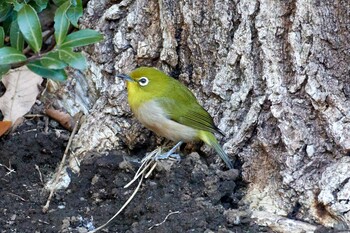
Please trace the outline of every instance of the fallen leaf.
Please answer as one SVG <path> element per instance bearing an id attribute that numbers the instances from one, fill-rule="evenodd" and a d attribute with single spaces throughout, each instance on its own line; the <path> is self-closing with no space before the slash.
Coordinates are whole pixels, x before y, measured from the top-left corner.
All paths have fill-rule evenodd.
<path id="1" fill-rule="evenodd" d="M 71 132 L 74 126 L 74 119 L 69 114 L 59 110 L 57 110 L 53 108 L 49 108 L 45 109 L 45 114 L 47 115 L 58 122 L 59 123 L 65 128 Z"/>
<path id="2" fill-rule="evenodd" d="M 27 67 L 23 66 L 23 67 L 18 68 L 11 71 L 7 74 L 3 76 L 2 80 L 1 80 L 6 88 L 6 92 L 0 99 L 0 110 L 1 110 L 5 120 L 14 122 L 20 117 L 21 117 L 29 111 L 35 102 L 38 94 L 40 93 L 39 87 L 43 80 L 41 77 L 30 71 Z"/>
<path id="3" fill-rule="evenodd" d="M 12 123 L 11 121 L 0 121 L 0 137 L 6 133 L 10 128 Z"/>

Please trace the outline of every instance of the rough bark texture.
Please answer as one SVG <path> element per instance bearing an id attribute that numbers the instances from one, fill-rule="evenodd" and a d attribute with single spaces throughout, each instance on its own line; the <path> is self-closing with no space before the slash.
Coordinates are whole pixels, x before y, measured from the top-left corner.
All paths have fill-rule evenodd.
<path id="1" fill-rule="evenodd" d="M 74 143 L 75 156 L 83 160 L 85 153 L 93 150 L 104 151 L 114 148 L 125 150 L 127 146 L 132 152 L 137 153 L 143 148 L 151 148 L 161 142 L 134 120 L 127 105 L 125 87 L 122 81 L 114 78 L 114 73 L 127 72 L 140 65 L 154 66 L 163 70 L 187 85 L 213 117 L 219 128 L 225 132 L 224 148 L 232 158 L 236 156 L 243 162 L 242 175 L 249 184 L 245 200 L 260 223 L 270 225 L 280 230 L 283 221 L 279 224 L 265 217 L 281 216 L 344 229 L 350 222 L 350 159 L 347 155 L 350 149 L 350 84 L 349 80 L 350 46 L 350 4 L 344 0 L 331 1 L 307 0 L 273 1 L 233 0 L 149 0 L 97 1 L 91 0 L 88 5 L 83 22 L 84 26 L 99 29 L 105 36 L 105 41 L 86 51 L 92 60 L 89 78 L 89 92 L 96 93 L 89 103 L 94 103 Z M 295 221 L 298 228 L 310 232 L 313 226 Z M 205 153 L 211 151 L 204 147 Z"/>

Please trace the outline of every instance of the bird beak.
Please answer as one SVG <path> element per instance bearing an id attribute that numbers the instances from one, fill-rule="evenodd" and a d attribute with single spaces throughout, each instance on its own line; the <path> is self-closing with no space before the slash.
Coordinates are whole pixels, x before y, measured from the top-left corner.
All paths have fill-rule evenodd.
<path id="1" fill-rule="evenodd" d="M 134 81 L 129 75 L 123 74 L 118 74 L 117 77 L 120 78 L 121 78 L 127 81 L 134 82 Z"/>

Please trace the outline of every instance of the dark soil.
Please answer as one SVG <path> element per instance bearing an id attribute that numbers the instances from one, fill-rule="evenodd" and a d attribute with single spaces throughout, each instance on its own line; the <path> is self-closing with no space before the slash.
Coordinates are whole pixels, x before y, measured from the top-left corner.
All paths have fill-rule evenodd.
<path id="1" fill-rule="evenodd" d="M 48 213 L 42 213 L 42 207 L 45 203 L 49 193 L 44 190 L 44 185 L 52 176 L 62 157 L 68 141 L 69 133 L 53 121 L 49 121 L 49 127 L 45 129 L 44 117 L 27 119 L 18 127 L 16 131 L 0 139 L 0 232 L 86 232 L 103 224 L 118 211 L 134 190 L 137 182 L 127 189 L 122 187 L 132 179 L 139 164 L 125 162 L 121 153 L 111 152 L 107 155 L 92 154 L 89 158 L 81 164 L 81 171 L 79 175 L 71 173 L 71 183 L 67 189 L 59 191 L 53 196 Z M 135 197 L 122 213 L 107 226 L 102 232 L 273 232 L 268 229 L 253 224 L 240 202 L 244 194 L 245 184 L 240 181 L 238 170 L 225 171 L 217 165 L 206 165 L 197 153 L 192 153 L 184 158 L 180 163 L 163 162 L 163 168 L 156 169 L 151 177 L 145 180 Z"/>

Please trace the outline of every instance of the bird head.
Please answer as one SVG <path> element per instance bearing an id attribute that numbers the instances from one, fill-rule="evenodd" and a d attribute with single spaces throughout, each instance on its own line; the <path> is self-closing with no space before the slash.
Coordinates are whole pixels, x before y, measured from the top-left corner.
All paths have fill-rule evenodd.
<path id="1" fill-rule="evenodd" d="M 127 81 L 128 97 L 130 104 L 138 105 L 145 101 L 151 100 L 158 97 L 162 96 L 167 86 L 169 85 L 171 78 L 161 71 L 155 68 L 149 67 L 141 67 L 132 71 L 128 74 L 120 74 L 116 76 Z"/>
<path id="2" fill-rule="evenodd" d="M 116 76 L 127 81 L 127 88 L 134 91 L 139 92 L 152 92 L 154 95 L 157 90 L 161 90 L 169 81 L 169 77 L 166 74 L 159 70 L 155 68 L 149 67 L 141 67 L 134 70 L 127 75 L 128 74 L 120 74 Z"/>

